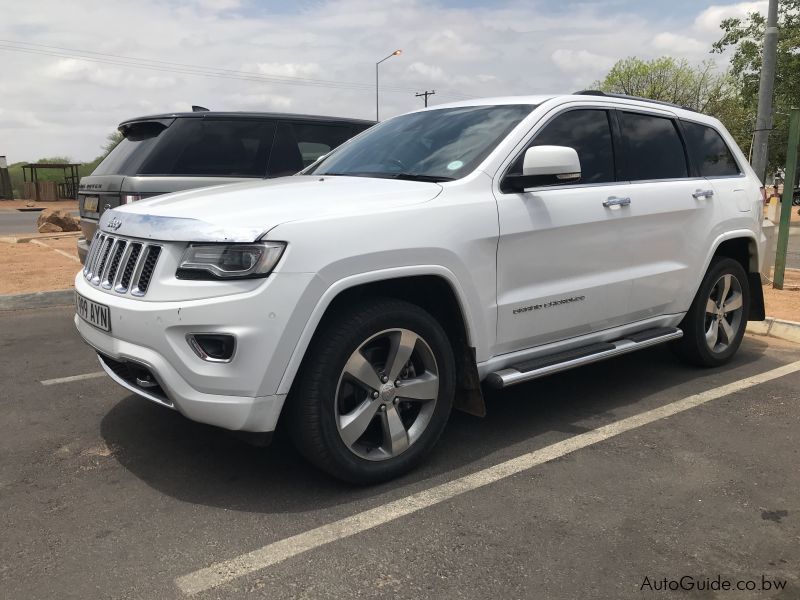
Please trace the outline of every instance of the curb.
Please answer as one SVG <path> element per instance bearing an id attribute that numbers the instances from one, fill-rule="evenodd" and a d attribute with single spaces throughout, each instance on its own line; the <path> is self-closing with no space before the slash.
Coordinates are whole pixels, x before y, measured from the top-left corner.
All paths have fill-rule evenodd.
<path id="1" fill-rule="evenodd" d="M 54 291 L 4 295 L 0 295 L 0 311 L 5 311 L 25 309 L 47 308 L 61 306 L 66 306 L 74 304 L 75 293 L 73 289 L 67 289 Z"/>
<path id="2" fill-rule="evenodd" d="M 746 331 L 752 334 L 777 338 L 796 343 L 800 343 L 800 322 L 789 321 L 770 317 L 766 317 L 764 321 L 752 321 L 748 322 Z"/>
<path id="3" fill-rule="evenodd" d="M 83 232 L 77 231 L 79 232 L 60 232 L 44 234 L 37 233 L 33 234 L 23 234 L 18 236 L 14 235 L 8 236 L 0 236 L 0 242 L 9 243 L 27 243 L 36 240 L 45 240 L 67 238 L 76 238 L 81 236 Z"/>

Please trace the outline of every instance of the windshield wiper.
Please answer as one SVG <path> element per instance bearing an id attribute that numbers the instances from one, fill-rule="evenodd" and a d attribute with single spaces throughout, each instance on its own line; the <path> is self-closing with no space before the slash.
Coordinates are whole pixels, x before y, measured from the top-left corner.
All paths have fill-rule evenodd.
<path id="1" fill-rule="evenodd" d="M 401 172 L 399 173 L 390 173 L 384 174 L 388 177 L 394 179 L 430 182 L 439 182 L 454 181 L 456 178 L 447 176 L 435 175 L 419 174 L 413 173 Z"/>
<path id="2" fill-rule="evenodd" d="M 439 182 L 454 181 L 456 178 L 445 176 L 409 173 L 405 172 L 357 172 L 338 172 L 312 173 L 312 175 L 325 176 L 339 176 L 368 177 L 406 180 L 412 181 L 433 182 Z"/>

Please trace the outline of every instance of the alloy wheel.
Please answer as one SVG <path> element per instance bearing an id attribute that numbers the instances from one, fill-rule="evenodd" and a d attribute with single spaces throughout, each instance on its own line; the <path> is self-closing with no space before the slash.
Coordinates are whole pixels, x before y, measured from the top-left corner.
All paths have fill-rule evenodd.
<path id="1" fill-rule="evenodd" d="M 706 344 L 713 353 L 723 353 L 733 342 L 743 323 L 743 299 L 741 283 L 733 274 L 726 274 L 721 276 L 713 286 L 706 304 L 705 319 L 705 334 Z"/>
<path id="2" fill-rule="evenodd" d="M 335 415 L 339 435 L 349 450 L 363 459 L 374 461 L 388 460 L 403 453 L 420 438 L 430 423 L 436 404 L 439 391 L 439 374 L 434 354 L 423 338 L 409 329 L 397 328 L 382 331 L 365 340 L 351 355 L 344 366 L 337 385 Z"/>

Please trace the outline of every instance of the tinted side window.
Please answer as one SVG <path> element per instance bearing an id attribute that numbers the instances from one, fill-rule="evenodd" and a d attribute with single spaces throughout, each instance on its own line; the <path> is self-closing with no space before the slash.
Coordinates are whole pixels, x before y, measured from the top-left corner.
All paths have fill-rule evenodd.
<path id="1" fill-rule="evenodd" d="M 581 165 L 581 183 L 598 183 L 614 181 L 614 159 L 610 126 L 606 110 L 582 109 L 565 112 L 558 116 L 545 126 L 535 137 L 529 146 L 555 145 L 572 147 L 577 151 Z M 522 174 L 523 153 L 515 162 L 510 173 Z"/>
<path id="2" fill-rule="evenodd" d="M 704 177 L 714 177 L 736 175 L 740 174 L 740 170 L 730 150 L 718 132 L 712 128 L 701 124 L 683 121 L 683 126 L 690 156 L 700 175 Z"/>
<path id="3" fill-rule="evenodd" d="M 145 162 L 139 172 L 145 174 L 200 176 L 265 177 L 268 154 L 273 140 L 275 126 L 273 122 L 244 120 L 216 120 L 197 118 L 180 119 L 163 134 L 152 155 Z"/>
<path id="4" fill-rule="evenodd" d="M 688 177 L 688 172 L 683 145 L 674 123 L 671 119 L 657 116 L 619 111 L 619 117 L 622 134 L 622 142 L 626 160 L 623 170 L 623 179 L 631 181 Z"/>
<path id="5" fill-rule="evenodd" d="M 328 125 L 311 123 L 280 123 L 269 162 L 268 173 L 269 177 L 277 177 L 287 175 L 293 175 L 311 164 L 351 137 L 352 131 L 349 126 Z"/>

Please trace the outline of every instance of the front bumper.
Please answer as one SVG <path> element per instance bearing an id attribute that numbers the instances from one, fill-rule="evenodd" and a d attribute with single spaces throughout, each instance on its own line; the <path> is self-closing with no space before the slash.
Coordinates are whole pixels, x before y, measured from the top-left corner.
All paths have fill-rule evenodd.
<path id="1" fill-rule="evenodd" d="M 98 352 L 101 364 L 117 383 L 144 397 L 177 410 L 190 419 L 233 430 L 265 432 L 274 430 L 286 395 L 276 393 L 299 334 L 289 322 L 292 309 L 313 277 L 305 274 L 273 275 L 255 290 L 245 293 L 181 302 L 155 302 L 123 297 L 98 289 L 85 281 L 81 272 L 75 278 L 75 288 L 81 295 L 110 308 L 111 332 L 102 331 L 75 315 L 75 326 L 82 338 Z M 236 353 L 231 363 L 213 363 L 204 361 L 194 354 L 185 339 L 186 334 L 200 332 L 230 333 L 237 337 Z M 112 368 L 118 363 L 148 370 L 159 384 L 158 392 L 138 386 L 134 377 L 123 378 Z"/>

